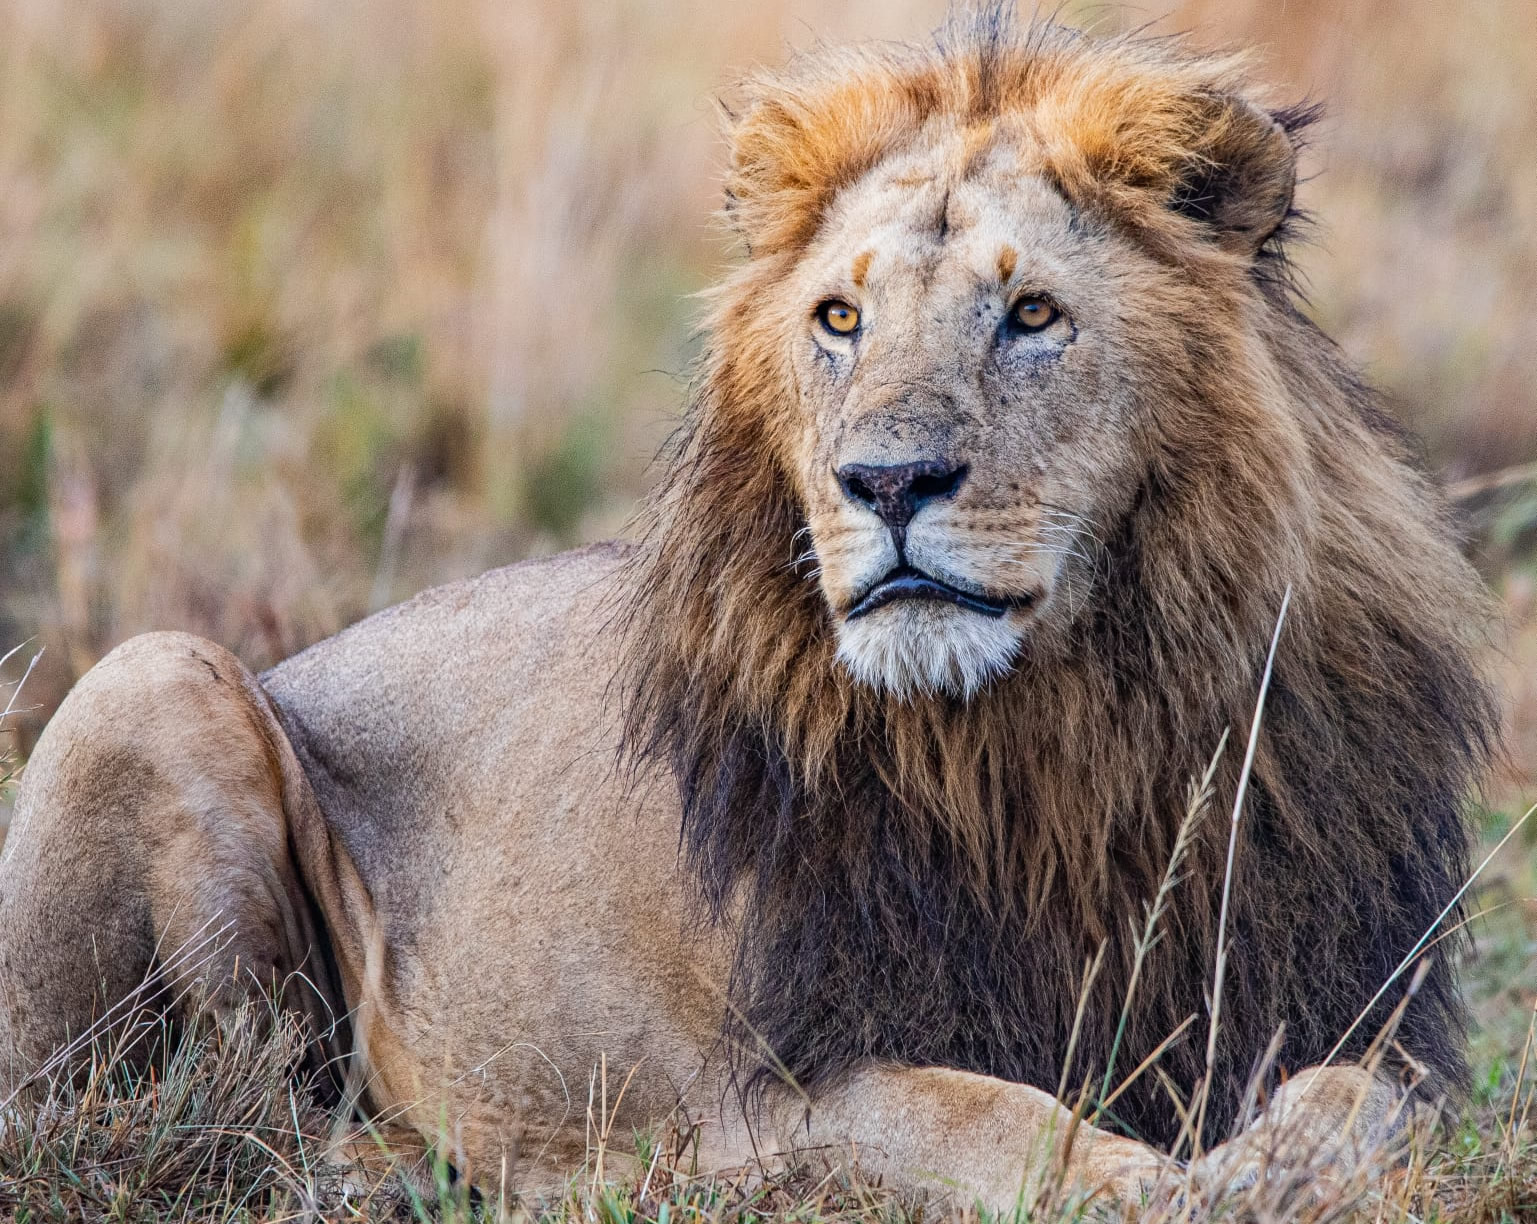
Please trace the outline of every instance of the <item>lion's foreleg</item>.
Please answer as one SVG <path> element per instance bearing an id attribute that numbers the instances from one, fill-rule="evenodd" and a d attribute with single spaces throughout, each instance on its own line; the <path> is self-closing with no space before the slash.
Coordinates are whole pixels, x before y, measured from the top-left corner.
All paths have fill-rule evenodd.
<path id="1" fill-rule="evenodd" d="M 939 1190 L 968 1204 L 977 1199 L 990 1208 L 1006 1211 L 1032 1202 L 1043 1192 L 1110 1194 L 1132 1203 L 1151 1191 L 1169 1162 L 1146 1145 L 1101 1131 L 1077 1119 L 1048 1094 L 1035 1088 L 967 1072 L 938 1068 L 911 1069 L 865 1063 L 810 1099 L 786 1094 L 776 1115 L 779 1142 L 785 1149 L 823 1154 L 897 1188 Z"/>

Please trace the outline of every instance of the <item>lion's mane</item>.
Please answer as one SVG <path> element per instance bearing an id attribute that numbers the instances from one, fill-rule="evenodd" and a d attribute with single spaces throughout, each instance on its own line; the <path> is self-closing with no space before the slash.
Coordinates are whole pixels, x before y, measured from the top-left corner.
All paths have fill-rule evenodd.
<path id="1" fill-rule="evenodd" d="M 932 48 L 866 48 L 810 55 L 783 75 L 758 78 L 734 123 L 728 209 L 751 249 L 713 301 L 695 393 L 648 511 L 627 617 L 626 752 L 670 768 L 682 799 L 682 845 L 708 920 L 729 925 L 737 948 L 725 1034 L 747 1069 L 817 1084 L 864 1059 L 965 1068 L 1056 1090 L 1087 965 L 1103 946 L 1103 965 L 1089 990 L 1067 1084 L 1097 1083 L 1110 1056 L 1145 908 L 1157 892 L 1189 794 L 1226 729 L 1233 734 L 1158 941 L 1149 954 L 1116 1063 L 1118 1081 L 1191 1016 L 1195 1020 L 1158 1065 L 1187 1094 L 1205 1071 L 1206 1029 L 1231 802 L 1269 640 L 1286 586 L 1294 588 L 1240 831 L 1209 1135 L 1233 1123 L 1252 1073 L 1279 1032 L 1272 1076 L 1322 1060 L 1454 895 L 1468 870 L 1465 804 L 1496 736 L 1497 710 L 1474 659 L 1489 626 L 1487 599 L 1409 442 L 1296 305 L 1285 270 L 1283 226 L 1245 273 L 1191 229 L 1201 176 L 1221 171 L 1211 100 L 1244 93 L 1241 66 L 1167 40 L 1093 40 L 1053 24 L 1017 29 L 994 14 L 951 31 Z M 856 687 L 836 662 L 830 612 L 797 560 L 803 523 L 782 420 L 795 394 L 755 311 L 804 247 L 829 199 L 938 111 L 976 120 L 1029 108 L 1058 186 L 1077 206 L 1133 233 L 1160 259 L 1178 262 L 1217 302 L 1238 295 L 1264 326 L 1191 325 L 1184 368 L 1159 372 L 1134 508 L 1099 542 L 1094 584 L 1066 639 L 1029 639 L 1013 671 L 967 701 L 937 696 L 900 700 Z M 1440 1091 L 1466 1080 L 1453 937 L 1435 944 L 1396 1039 Z M 1114 1104 L 1114 1121 L 1149 1141 L 1173 1141 L 1180 1119 L 1157 1075 L 1146 1073 Z M 1343 1054 L 1357 1057 L 1405 994 L 1407 973 L 1355 1031 Z M 1277 114 L 1294 138 L 1305 114 Z"/>

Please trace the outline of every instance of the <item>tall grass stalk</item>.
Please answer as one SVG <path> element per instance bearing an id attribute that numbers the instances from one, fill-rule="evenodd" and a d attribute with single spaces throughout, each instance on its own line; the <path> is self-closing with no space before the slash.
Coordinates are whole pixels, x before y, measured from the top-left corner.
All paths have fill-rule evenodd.
<path id="1" fill-rule="evenodd" d="M 1206 1071 L 1198 1097 L 1195 1112 L 1197 1121 L 1193 1141 L 1198 1147 L 1202 1140 L 1216 1054 L 1226 963 L 1226 942 L 1231 893 L 1241 815 L 1257 749 L 1264 708 L 1272 676 L 1279 643 L 1294 588 L 1288 584 L 1283 595 L 1265 665 L 1233 805 L 1220 909 L 1206 1057 Z"/>
<path id="2" fill-rule="evenodd" d="M 1375 993 L 1330 1051 L 1321 1066 L 1330 1065 L 1356 1030 L 1394 983 L 1425 949 L 1442 923 L 1455 909 L 1491 863 L 1537 810 L 1535 803 L 1517 820 L 1471 874 Z"/>
<path id="3" fill-rule="evenodd" d="M 1211 803 L 1215 774 L 1229 738 L 1229 730 L 1225 729 L 1201 779 L 1192 782 L 1184 816 L 1181 821 L 1165 872 L 1153 901 L 1146 906 L 1143 929 L 1135 944 L 1133 966 L 1098 1096 L 1099 1101 L 1090 1123 L 1096 1125 L 1107 1106 L 1117 1059 L 1147 956 L 1165 934 L 1158 929 L 1174 889 L 1182 881 L 1179 872 L 1198 822 Z M 1167 1036 L 1158 1048 L 1165 1049 L 1169 1041 Z M 1134 1076 L 1145 1070 L 1145 1063 L 1134 1072 Z M 1176 1030 L 1182 1033 L 1188 1022 Z"/>
<path id="4" fill-rule="evenodd" d="M 1057 1101 L 1064 1101 L 1071 1066 L 1081 1031 L 1082 1021 L 1093 986 L 1103 965 L 1107 943 L 1102 941 L 1091 960 L 1086 962 L 1084 975 L 1078 997 L 1074 1018 L 1062 1064 L 1062 1069 L 1056 1096 Z"/>

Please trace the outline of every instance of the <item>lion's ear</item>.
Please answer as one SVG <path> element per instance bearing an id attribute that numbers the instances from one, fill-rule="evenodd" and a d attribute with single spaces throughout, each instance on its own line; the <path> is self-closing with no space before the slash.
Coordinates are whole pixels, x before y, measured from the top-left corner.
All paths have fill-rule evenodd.
<path id="1" fill-rule="evenodd" d="M 1274 114 L 1244 99 L 1218 96 L 1203 107 L 1203 126 L 1185 164 L 1179 170 L 1168 203 L 1175 212 L 1211 226 L 1222 245 L 1244 254 L 1255 254 L 1282 224 L 1290 211 L 1297 177 L 1297 145 L 1293 134 L 1307 119 L 1302 115 Z"/>

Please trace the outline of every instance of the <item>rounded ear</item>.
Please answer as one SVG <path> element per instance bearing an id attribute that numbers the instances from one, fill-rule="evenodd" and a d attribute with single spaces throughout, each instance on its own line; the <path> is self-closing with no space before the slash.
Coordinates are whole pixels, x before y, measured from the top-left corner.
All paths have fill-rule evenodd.
<path id="1" fill-rule="evenodd" d="M 1173 211 L 1211 226 L 1219 243 L 1241 254 L 1254 255 L 1283 223 L 1291 208 L 1297 174 L 1297 146 L 1292 133 L 1307 120 L 1301 114 L 1293 124 L 1285 115 L 1275 115 L 1242 98 L 1212 97 L 1204 129 L 1178 177 L 1168 205 Z"/>

